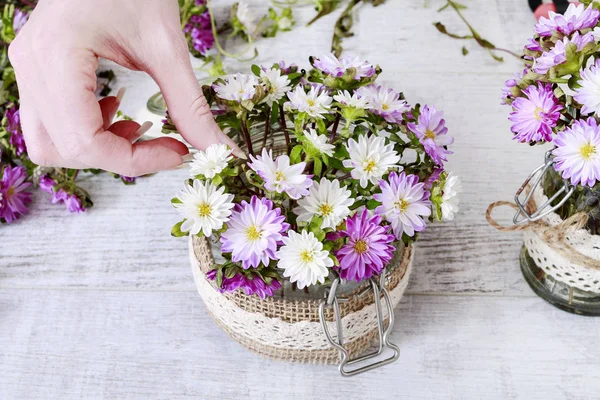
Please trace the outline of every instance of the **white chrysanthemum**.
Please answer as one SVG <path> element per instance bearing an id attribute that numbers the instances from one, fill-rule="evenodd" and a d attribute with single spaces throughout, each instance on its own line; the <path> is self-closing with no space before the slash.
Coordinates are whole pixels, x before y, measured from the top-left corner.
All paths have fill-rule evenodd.
<path id="1" fill-rule="evenodd" d="M 445 184 L 442 190 L 442 201 L 441 205 L 442 217 L 442 221 L 449 221 L 453 220 L 455 215 L 459 210 L 459 194 L 462 190 L 461 181 L 459 177 L 450 172 L 447 177 Z"/>
<path id="2" fill-rule="evenodd" d="M 247 165 L 252 169 L 264 180 L 265 188 L 270 191 L 274 191 L 278 193 L 287 193 L 293 199 L 297 199 L 308 194 L 308 189 L 313 183 L 312 179 L 307 175 L 303 173 L 306 166 L 305 162 L 290 165 L 290 158 L 286 155 L 279 155 L 275 161 L 272 157 L 272 150 L 267 151 L 263 148 L 261 155 L 255 157 L 250 155 L 251 162 Z"/>
<path id="3" fill-rule="evenodd" d="M 248 6 L 245 2 L 239 2 L 237 8 L 236 17 L 244 27 L 247 34 L 251 35 L 255 32 L 257 27 L 255 22 L 256 20 L 254 15 Z"/>
<path id="4" fill-rule="evenodd" d="M 229 161 L 232 160 L 232 151 L 226 144 L 213 144 L 204 151 L 200 151 L 195 154 L 190 167 L 190 175 L 193 177 L 201 175 L 209 179 L 213 178 L 227 167 Z"/>
<path id="5" fill-rule="evenodd" d="M 290 102 L 286 103 L 286 107 L 297 110 L 300 112 L 306 112 L 310 117 L 317 118 L 323 118 L 323 114 L 327 113 L 332 102 L 332 98 L 327 94 L 325 90 L 320 90 L 313 86 L 307 94 L 302 85 L 297 85 L 295 90 L 287 93 Z"/>
<path id="6" fill-rule="evenodd" d="M 297 221 L 304 222 L 310 221 L 315 214 L 323 218 L 321 229 L 330 228 L 335 229 L 337 225 L 343 221 L 348 216 L 350 212 L 349 208 L 354 202 L 351 191 L 347 190 L 346 187 L 341 187 L 338 180 L 332 181 L 322 178 L 320 183 L 314 182 L 313 186 L 309 189 L 309 195 L 299 200 L 298 205 L 293 211 L 298 216 Z"/>
<path id="7" fill-rule="evenodd" d="M 324 154 L 330 157 L 333 156 L 333 151 L 336 147 L 333 145 L 328 143 L 328 139 L 326 135 L 319 135 L 316 130 L 311 128 L 312 129 L 305 130 L 304 133 L 305 136 L 308 140 L 319 152 Z"/>
<path id="8" fill-rule="evenodd" d="M 218 83 L 214 85 L 214 89 L 220 99 L 242 102 L 242 101 L 251 99 L 255 93 L 255 87 L 258 83 L 258 81 L 254 75 L 241 74 L 237 74 L 226 78 L 224 83 Z"/>
<path id="9" fill-rule="evenodd" d="M 600 115 L 600 58 L 594 64 L 586 68 L 581 71 L 581 78 L 578 82 L 581 87 L 575 90 L 576 92 L 574 99 L 578 102 L 583 105 L 582 110 L 583 114 L 595 113 L 596 115 Z"/>
<path id="10" fill-rule="evenodd" d="M 357 109 L 366 109 L 368 102 L 367 98 L 361 97 L 356 93 L 351 95 L 347 90 L 343 90 L 345 91 L 340 91 L 335 95 L 333 97 L 334 100 L 343 105 Z"/>
<path id="11" fill-rule="evenodd" d="M 358 142 L 350 138 L 346 146 L 351 160 L 344 160 L 343 165 L 347 168 L 352 168 L 351 174 L 352 178 L 359 180 L 361 187 L 365 188 L 369 181 L 375 185 L 390 169 L 399 167 L 396 165 L 400 160 L 400 158 L 394 149 L 394 144 L 386 144 L 387 141 L 385 137 L 373 135 L 369 137 L 364 134 L 358 137 Z"/>
<path id="12" fill-rule="evenodd" d="M 329 252 L 323 249 L 323 244 L 319 242 L 312 232 L 308 233 L 304 231 L 300 234 L 293 231 L 288 231 L 288 237 L 283 237 L 284 244 L 276 254 L 279 261 L 278 266 L 283 269 L 283 276 L 289 278 L 291 282 L 296 282 L 299 289 L 318 283 L 324 283 L 325 279 L 329 273 L 329 268 L 333 267 L 333 261 L 329 256 Z"/>
<path id="13" fill-rule="evenodd" d="M 279 100 L 291 89 L 290 82 L 289 78 L 285 75 L 281 76 L 281 70 L 277 68 L 273 68 L 267 71 L 261 70 L 261 81 L 267 85 L 267 94 L 263 102 L 266 102 L 270 107 L 275 102 Z"/>
<path id="14" fill-rule="evenodd" d="M 192 185 L 187 184 L 183 191 L 176 197 L 181 203 L 175 203 L 174 207 L 184 216 L 185 220 L 180 228 L 182 232 L 190 232 L 190 234 L 197 235 L 201 232 L 208 238 L 214 230 L 218 230 L 222 228 L 223 224 L 227 222 L 232 212 L 231 209 L 235 206 L 232 202 L 234 195 L 224 193 L 224 187 L 217 188 L 210 182 L 203 183 L 201 180 L 194 179 Z"/>

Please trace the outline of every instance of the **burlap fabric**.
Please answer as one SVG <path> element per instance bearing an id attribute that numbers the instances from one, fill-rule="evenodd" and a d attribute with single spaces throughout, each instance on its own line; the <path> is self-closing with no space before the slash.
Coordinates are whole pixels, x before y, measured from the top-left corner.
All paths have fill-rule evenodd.
<path id="1" fill-rule="evenodd" d="M 263 356 L 297 362 L 320 363 L 336 363 L 339 359 L 339 353 L 329 345 L 326 339 L 319 321 L 318 310 L 320 299 L 289 299 L 276 296 L 262 300 L 256 296 L 248 296 L 239 290 L 233 293 L 220 293 L 213 281 L 207 280 L 206 273 L 214 264 L 210 243 L 204 238 L 192 237 L 190 241 L 190 259 L 197 288 L 215 322 L 235 340 L 251 350 Z M 377 337 L 377 322 L 373 295 L 366 284 L 344 295 L 344 300 L 340 302 L 340 312 L 344 328 L 345 347 L 349 350 L 351 357 L 361 354 L 371 346 Z M 393 305 L 397 305 L 407 285 L 410 272 L 413 252 L 412 247 L 406 247 L 400 257 L 395 257 L 396 264 L 389 274 L 387 286 Z M 332 309 L 328 307 L 325 312 L 330 332 L 335 333 L 336 329 Z"/>

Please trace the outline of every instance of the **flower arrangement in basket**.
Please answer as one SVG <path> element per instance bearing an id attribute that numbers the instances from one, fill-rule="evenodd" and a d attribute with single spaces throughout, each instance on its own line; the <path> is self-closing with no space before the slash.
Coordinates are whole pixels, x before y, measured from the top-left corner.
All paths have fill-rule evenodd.
<path id="1" fill-rule="evenodd" d="M 221 128 L 247 152 L 248 159 L 234 158 L 227 145 L 217 144 L 195 154 L 184 189 L 172 202 L 184 219 L 173 227 L 174 236 L 192 235 L 196 246 L 205 246 L 206 241 L 197 238 L 212 237 L 224 261 L 203 267 L 214 288 L 226 294 L 233 292 L 245 298 L 256 296 L 256 301 L 266 301 L 287 281 L 292 289 L 311 291 L 317 286 L 351 282 L 368 282 L 390 270 L 396 249 L 408 248 L 431 220 L 451 220 L 458 209 L 459 179 L 443 170 L 453 138 L 448 135 L 442 113 L 432 106 L 409 106 L 402 94 L 376 82 L 381 69 L 365 61 L 349 57 L 339 59 L 331 54 L 309 59 L 313 68 L 308 72 L 282 62 L 269 67 L 252 66 L 252 74 L 239 74 L 220 79 L 203 91 Z M 163 130 L 170 133 L 174 127 L 167 122 Z M 287 297 L 283 292 L 274 301 Z M 214 261 L 208 256 L 205 264 Z"/>
<path id="2" fill-rule="evenodd" d="M 521 263 L 525 276 L 537 292 L 560 307 L 582 313 L 600 313 L 600 275 L 600 207 L 600 127 L 598 122 L 600 115 L 600 3 L 570 5 L 564 15 L 551 12 L 548 18 L 541 18 L 535 27 L 535 35 L 528 42 L 524 50 L 525 69 L 507 82 L 502 95 L 503 102 L 513 107 L 509 117 L 514 140 L 532 145 L 551 143 L 552 147 L 546 154 L 544 162 L 525 182 L 515 197 L 517 213 L 513 229 L 525 230 L 525 243 Z M 523 201 L 519 196 L 524 189 L 528 193 Z M 492 221 L 488 210 L 488 220 Z"/>

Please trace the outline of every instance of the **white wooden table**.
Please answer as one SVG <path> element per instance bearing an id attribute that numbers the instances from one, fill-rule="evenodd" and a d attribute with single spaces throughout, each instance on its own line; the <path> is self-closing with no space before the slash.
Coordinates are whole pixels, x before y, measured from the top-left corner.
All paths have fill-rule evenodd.
<path id="1" fill-rule="evenodd" d="M 442 0 L 390 0 L 379 8 L 364 5 L 356 24 L 357 36 L 346 41 L 346 50 L 382 65 L 384 79 L 405 93 L 410 102 L 429 102 L 444 110 L 451 134 L 456 138 L 450 168 L 462 176 L 464 183 L 460 216 L 454 222 L 430 227 L 419 241 L 410 287 L 396 312 L 397 324 L 392 338 L 402 349 L 400 360 L 393 365 L 349 379 L 341 378 L 334 366 L 293 365 L 261 359 L 231 340 L 212 322 L 195 290 L 187 258 L 186 240 L 169 237 L 170 227 L 178 219 L 168 200 L 180 189 L 186 171 L 164 172 L 126 188 L 107 176 L 90 178 L 85 184 L 95 199 L 95 207 L 81 216 L 69 215 L 62 207 L 50 205 L 44 193 L 37 196 L 29 217 L 16 224 L 0 228 L 0 399 L 318 399 L 439 399 L 571 399 L 598 398 L 600 387 L 600 319 L 573 316 L 549 306 L 529 289 L 518 268 L 521 235 L 495 232 L 484 220 L 484 211 L 491 201 L 510 198 L 528 172 L 542 160 L 543 148 L 532 149 L 512 141 L 507 118 L 508 109 L 499 104 L 500 87 L 519 67 L 519 62 L 508 58 L 499 64 L 471 42 L 462 43 L 440 35 L 430 23 L 441 20 L 452 30 L 464 32 L 464 27 L 453 13 L 436 14 Z M 532 32 L 533 19 L 525 0 L 463 0 L 470 7 L 464 14 L 493 43 L 516 51 Z M 335 14 L 309 28 L 299 27 L 292 32 L 259 42 L 259 64 L 285 59 L 307 66 L 307 56 L 327 52 Z M 123 111 L 142 120 L 145 100 L 158 89 L 144 74 L 120 72 L 116 85 L 128 87 Z M 300 26 L 314 14 L 310 7 L 295 10 Z M 463 43 L 471 52 L 466 58 L 460 54 Z M 243 70 L 242 64 L 232 63 L 229 71 Z M 255 9 L 264 11 L 267 6 L 257 1 Z"/>

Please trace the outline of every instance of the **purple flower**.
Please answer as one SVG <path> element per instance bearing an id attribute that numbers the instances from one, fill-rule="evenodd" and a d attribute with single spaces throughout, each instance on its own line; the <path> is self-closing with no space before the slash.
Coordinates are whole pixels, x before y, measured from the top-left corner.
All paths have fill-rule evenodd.
<path id="1" fill-rule="evenodd" d="M 538 41 L 533 38 L 529 38 L 527 43 L 524 48 L 530 51 L 543 51 L 543 49 Z"/>
<path id="2" fill-rule="evenodd" d="M 205 11 L 204 13 L 197 15 L 192 15 L 189 20 L 189 21 L 184 27 L 183 31 L 188 36 L 193 48 L 202 55 L 205 55 L 213 46 L 215 41 L 212 30 L 209 11 Z"/>
<path id="3" fill-rule="evenodd" d="M 536 32 L 541 36 L 551 37 L 556 30 L 565 35 L 569 35 L 574 32 L 580 30 L 593 27 L 597 24 L 600 17 L 600 12 L 591 5 L 586 8 L 583 4 L 577 5 L 571 2 L 564 15 L 549 11 L 549 18 L 541 17 L 535 28 Z"/>
<path id="4" fill-rule="evenodd" d="M 266 284 L 260 276 L 253 274 L 252 278 L 242 273 L 236 273 L 233 277 L 229 278 L 224 276 L 221 287 L 219 290 L 221 293 L 226 292 L 233 292 L 239 289 L 243 289 L 247 296 L 255 294 L 264 300 L 267 296 L 271 297 L 281 286 L 280 282 L 276 279 L 271 280 L 270 284 Z M 212 270 L 207 273 L 207 278 L 210 280 L 216 280 L 217 270 Z"/>
<path id="5" fill-rule="evenodd" d="M 448 129 L 445 126 L 445 121 L 443 118 L 443 113 L 432 106 L 424 105 L 418 118 L 417 124 L 413 123 L 408 123 L 408 128 L 419 138 L 420 142 L 424 147 L 426 152 L 434 161 L 438 165 L 443 165 L 443 161 L 447 161 L 446 155 L 454 153 L 445 148 L 452 144 L 454 139 L 447 134 Z"/>
<path id="6" fill-rule="evenodd" d="M 356 93 L 362 98 L 367 99 L 367 108 L 375 114 L 382 116 L 387 121 L 393 123 L 400 123 L 403 119 L 403 113 L 408 111 L 410 108 L 406 101 L 400 98 L 400 93 L 395 92 L 394 90 L 383 85 L 378 85 L 372 84 L 370 85 L 361 87 L 357 89 Z"/>
<path id="7" fill-rule="evenodd" d="M 511 130 L 515 135 L 513 139 L 523 142 L 552 141 L 552 130 L 560 116 L 560 112 L 563 108 L 554 94 L 550 83 L 543 84 L 538 81 L 538 86 L 532 85 L 522 91 L 526 98 L 520 97 L 514 100 L 512 104 L 514 111 L 510 114 L 509 120 L 515 123 L 511 126 Z"/>
<path id="8" fill-rule="evenodd" d="M 72 213 L 77 213 L 77 214 L 81 213 L 85 211 L 85 209 L 83 206 L 81 201 L 77 195 L 73 194 L 71 195 L 70 195 L 64 200 L 67 210 Z"/>
<path id="9" fill-rule="evenodd" d="M 51 178 L 47 175 L 42 175 L 39 180 L 39 184 L 40 190 L 41 190 L 49 194 L 54 194 L 54 192 L 53 188 L 56 184 L 56 181 Z"/>
<path id="10" fill-rule="evenodd" d="M 564 179 L 570 179 L 573 185 L 581 184 L 593 187 L 600 179 L 600 129 L 594 117 L 591 117 L 586 120 L 577 120 L 568 128 L 558 134 L 554 141 L 556 147 L 553 151 L 555 163 L 554 167 L 559 172 L 561 172 Z"/>
<path id="11" fill-rule="evenodd" d="M 123 181 L 128 183 L 132 183 L 136 181 L 136 177 L 130 177 L 122 175 L 120 175 L 120 177 Z"/>
<path id="12" fill-rule="evenodd" d="M 54 204 L 64 201 L 68 200 L 69 195 L 65 190 L 61 189 L 57 191 L 52 193 L 51 203 Z"/>
<path id="13" fill-rule="evenodd" d="M 428 190 L 432 190 L 430 189 L 432 188 L 434 183 L 439 179 L 444 170 L 443 168 L 435 168 L 430 176 L 425 180 L 424 184 L 424 188 Z"/>
<path id="14" fill-rule="evenodd" d="M 424 183 L 420 182 L 418 176 L 414 175 L 407 175 L 403 172 L 399 174 L 395 172 L 391 172 L 388 177 L 388 181 L 382 180 L 379 183 L 381 193 L 374 194 L 373 198 L 383 204 L 375 209 L 376 215 L 381 215 L 391 224 L 397 239 L 402 239 L 403 232 L 412 237 L 417 232 L 423 231 L 426 227 L 426 223 L 423 218 L 431 216 L 431 202 L 429 199 L 430 193 L 424 187 Z"/>
<path id="15" fill-rule="evenodd" d="M 29 14 L 19 9 L 15 9 L 13 23 L 13 29 L 15 33 L 15 35 L 18 33 L 28 20 Z"/>
<path id="16" fill-rule="evenodd" d="M 5 112 L 5 116 L 7 123 L 6 130 L 11 134 L 9 142 L 15 149 L 17 157 L 23 154 L 27 152 L 26 146 L 25 142 L 24 137 L 21 131 L 20 120 L 20 114 L 19 109 L 13 105 L 8 107 Z"/>
<path id="17" fill-rule="evenodd" d="M 232 262 L 241 262 L 244 269 L 259 267 L 261 263 L 268 267 L 270 260 L 276 260 L 275 252 L 289 226 L 279 208 L 273 208 L 273 201 L 253 196 L 250 203 L 244 201 L 240 204 L 236 204 L 227 226 L 227 230 L 221 235 L 222 251 L 226 253 L 232 253 Z"/>
<path id="18" fill-rule="evenodd" d="M 4 219 L 8 223 L 13 222 L 28 211 L 27 205 L 31 202 L 31 193 L 27 190 L 32 184 L 26 181 L 27 177 L 27 172 L 25 168 L 20 166 L 14 167 L 7 165 L 4 170 L 2 178 L 0 181 L 0 192 L 1 196 L 0 203 L 0 219 Z"/>
<path id="19" fill-rule="evenodd" d="M 554 48 L 547 52 L 542 53 L 542 55 L 535 60 L 535 64 L 533 68 L 534 71 L 539 74 L 546 74 L 548 70 L 557 65 L 563 64 L 567 61 L 566 52 L 566 46 L 570 43 L 577 45 L 577 51 L 581 51 L 587 44 L 594 42 L 594 37 L 592 32 L 589 32 L 582 36 L 577 31 L 570 40 L 566 37 L 561 41 L 557 41 Z"/>
<path id="20" fill-rule="evenodd" d="M 512 93 L 512 88 L 517 86 L 519 81 L 527 74 L 528 70 L 529 69 L 524 69 L 522 73 L 515 73 L 514 78 L 515 79 L 510 79 L 505 81 L 505 86 L 502 90 L 502 95 L 501 100 L 503 100 L 504 101 L 500 104 L 507 104 L 504 102 L 508 99 L 513 99 L 515 98 Z"/>
<path id="21" fill-rule="evenodd" d="M 340 232 L 341 236 L 349 238 L 347 242 L 340 250 L 336 251 L 336 256 L 340 262 L 339 273 L 341 278 L 351 280 L 360 281 L 381 273 L 392 258 L 395 248 L 391 244 L 394 240 L 394 234 L 389 234 L 390 226 L 385 227 L 381 226 L 382 216 L 369 216 L 369 211 L 363 208 L 362 212 L 358 212 L 353 216 L 346 220 L 346 229 Z"/>
<path id="22" fill-rule="evenodd" d="M 346 56 L 339 59 L 333 54 L 329 53 L 319 58 L 315 58 L 313 63 L 314 67 L 334 77 L 340 77 L 344 75 L 348 69 L 352 68 L 356 71 L 354 77 L 355 80 L 359 80 L 364 77 L 372 77 L 376 72 L 376 68 L 371 64 L 366 61 L 362 61 L 357 57 Z"/>

